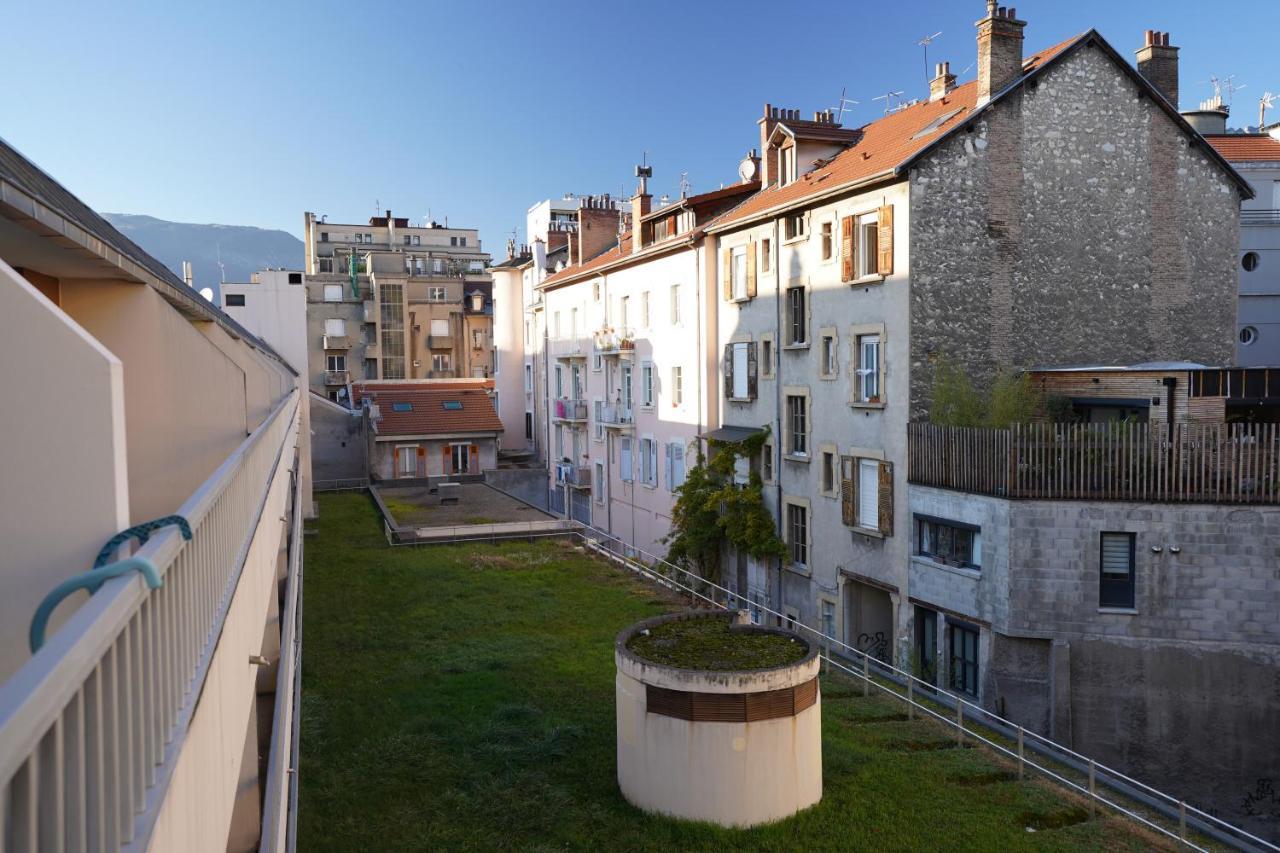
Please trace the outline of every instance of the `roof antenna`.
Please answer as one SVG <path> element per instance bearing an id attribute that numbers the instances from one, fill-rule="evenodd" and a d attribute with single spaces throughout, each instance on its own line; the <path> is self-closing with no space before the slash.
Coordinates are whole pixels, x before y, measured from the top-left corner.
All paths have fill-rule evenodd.
<path id="1" fill-rule="evenodd" d="M 842 87 L 841 93 L 834 111 L 837 113 L 836 124 L 842 124 L 843 120 L 843 113 L 851 107 L 859 104 L 859 101 L 852 99 L 846 97 L 847 87 Z"/>
<path id="2" fill-rule="evenodd" d="M 1270 92 L 1264 92 L 1260 99 L 1258 133 L 1265 133 L 1265 116 L 1266 110 L 1274 106 L 1275 102 L 1280 96 Z"/>
<path id="3" fill-rule="evenodd" d="M 885 100 L 885 104 L 884 115 L 889 115 L 893 110 L 895 106 L 893 102 L 895 98 L 899 98 L 905 93 L 902 91 L 890 91 L 875 97 L 872 100 Z"/>
<path id="4" fill-rule="evenodd" d="M 681 198 L 687 198 L 689 190 L 691 189 L 691 184 L 688 179 L 688 171 L 680 173 L 680 186 Z"/>
<path id="5" fill-rule="evenodd" d="M 924 65 L 926 77 L 926 85 L 932 80 L 930 72 L 927 54 L 928 46 L 942 35 L 941 30 L 932 35 L 924 37 L 917 41 L 917 44 L 923 48 L 924 56 Z"/>
<path id="6" fill-rule="evenodd" d="M 220 243 L 216 244 L 217 262 L 220 269 L 221 284 L 226 284 L 225 267 L 220 256 Z"/>

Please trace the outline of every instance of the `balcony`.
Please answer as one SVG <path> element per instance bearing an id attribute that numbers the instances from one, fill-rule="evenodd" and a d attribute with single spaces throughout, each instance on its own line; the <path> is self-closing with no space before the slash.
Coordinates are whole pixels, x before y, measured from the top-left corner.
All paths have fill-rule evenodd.
<path id="1" fill-rule="evenodd" d="M 323 348 L 326 350 L 345 350 L 350 349 L 350 338 L 346 335 L 329 335 L 327 334 L 323 336 Z"/>
<path id="2" fill-rule="evenodd" d="M 592 474 L 590 466 L 579 466 L 568 463 L 557 463 L 555 468 L 557 484 L 585 490 L 590 490 L 592 486 Z"/>
<path id="3" fill-rule="evenodd" d="M 607 428 L 627 430 L 634 428 L 634 415 L 633 410 L 630 406 L 616 405 L 601 406 L 599 422 Z"/>
<path id="4" fill-rule="evenodd" d="M 1253 209 L 1253 210 L 1241 210 L 1241 226 L 1249 226 L 1280 225 L 1280 209 Z"/>
<path id="5" fill-rule="evenodd" d="M 572 422 L 581 422 L 589 419 L 589 407 L 587 401 L 579 399 L 565 399 L 556 399 L 553 404 L 554 417 L 558 420 Z"/>
<path id="6" fill-rule="evenodd" d="M 380 357 L 380 347 L 378 343 L 374 342 L 365 342 L 364 358 L 369 359 L 376 359 Z"/>
<path id="7" fill-rule="evenodd" d="M 363 303 L 363 322 L 368 323 L 377 323 L 377 313 L 375 303 L 371 300 L 365 300 Z"/>
<path id="8" fill-rule="evenodd" d="M 1280 503 L 1280 424 L 1254 423 L 1147 423 L 1029 423 L 1005 429 L 963 428 L 917 423 L 909 425 L 908 481 L 913 484 L 1016 499 L 1224 503 Z"/>
<path id="9" fill-rule="evenodd" d="M 326 385 L 339 386 L 348 384 L 350 380 L 349 371 L 345 370 L 326 370 L 324 373 L 324 381 Z"/>
<path id="10" fill-rule="evenodd" d="M 573 339 L 554 342 L 552 346 L 552 350 L 556 359 L 565 361 L 576 360 L 586 360 L 586 354 L 584 344 L 579 340 Z"/>
<path id="11" fill-rule="evenodd" d="M 595 336 L 594 346 L 597 353 L 607 358 L 630 358 L 634 353 L 634 333 L 629 330 L 615 330 L 611 328 L 606 328 L 598 331 Z"/>
<path id="12" fill-rule="evenodd" d="M 441 335 L 429 334 L 427 337 L 427 348 L 432 349 L 451 350 L 453 347 L 453 338 L 449 335 Z"/>

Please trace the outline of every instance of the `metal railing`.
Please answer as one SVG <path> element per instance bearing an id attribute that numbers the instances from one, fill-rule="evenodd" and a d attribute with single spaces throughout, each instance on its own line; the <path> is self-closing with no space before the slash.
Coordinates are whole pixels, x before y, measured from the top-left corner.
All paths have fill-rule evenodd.
<path id="1" fill-rule="evenodd" d="M 771 618 L 817 643 L 827 666 L 862 684 L 864 697 L 874 690 L 907 704 L 909 719 L 930 718 L 955 730 L 958 744 L 971 737 L 1017 765 L 1018 779 L 1023 780 L 1028 772 L 1038 773 L 1087 800 L 1092 817 L 1100 805 L 1191 849 L 1204 850 L 1208 839 L 1240 849 L 1280 852 L 1280 847 L 1079 753 L 1013 723 L 972 702 L 803 623 L 671 563 L 598 528 L 583 526 L 577 534 L 588 548 L 669 589 L 688 595 L 691 602 L 724 609 L 743 609 Z"/>
<path id="2" fill-rule="evenodd" d="M 0 689 L 0 816 L 5 822 L 1 846 L 8 853 L 33 850 L 147 848 L 179 756 L 254 535 L 259 527 L 270 488 L 282 465 L 291 465 L 299 420 L 298 392 L 294 389 L 178 510 L 189 523 L 194 537 L 187 542 L 175 527 L 158 532 L 132 556 L 149 560 L 161 574 L 163 585 L 152 591 L 133 573 L 109 580 L 81 606 L 32 658 Z"/>
<path id="3" fill-rule="evenodd" d="M 582 466 L 565 463 L 556 463 L 555 468 L 556 483 L 562 484 L 577 488 L 591 489 L 592 485 L 592 471 L 590 466 Z"/>
<path id="4" fill-rule="evenodd" d="M 1280 225 L 1280 209 L 1254 209 L 1252 210 L 1241 210 L 1241 225 L 1247 226 L 1264 225 Z"/>
<path id="5" fill-rule="evenodd" d="M 554 417 L 561 420 L 582 421 L 589 419 L 589 405 L 587 400 L 563 398 L 554 400 Z"/>
<path id="6" fill-rule="evenodd" d="M 366 477 L 355 478 L 318 480 L 313 481 L 313 492 L 330 492 L 363 490 L 369 488 L 370 480 Z"/>
<path id="7" fill-rule="evenodd" d="M 617 427 L 630 426 L 634 424 L 634 414 L 631 407 L 619 405 L 607 405 L 600 408 L 600 422 L 606 426 Z"/>

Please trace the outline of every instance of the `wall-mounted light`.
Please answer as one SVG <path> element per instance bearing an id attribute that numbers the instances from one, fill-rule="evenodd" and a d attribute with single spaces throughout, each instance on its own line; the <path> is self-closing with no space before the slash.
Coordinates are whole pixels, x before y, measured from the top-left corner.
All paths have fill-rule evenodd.
<path id="1" fill-rule="evenodd" d="M 1162 553 L 1163 549 L 1160 545 L 1152 545 L 1151 548 L 1151 552 L 1155 554 Z"/>
<path id="2" fill-rule="evenodd" d="M 1176 545 L 1170 545 L 1169 548 L 1169 552 L 1176 555 L 1181 553 L 1181 547 Z"/>

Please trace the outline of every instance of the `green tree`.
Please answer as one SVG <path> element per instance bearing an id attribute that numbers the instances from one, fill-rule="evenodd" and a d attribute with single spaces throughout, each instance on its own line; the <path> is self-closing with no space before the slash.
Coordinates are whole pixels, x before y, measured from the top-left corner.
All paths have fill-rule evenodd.
<path id="1" fill-rule="evenodd" d="M 991 391 L 988 407 L 987 425 L 991 427 L 1006 428 L 1013 424 L 1027 423 L 1034 419 L 1039 403 L 1039 399 L 1031 384 L 1030 376 L 1023 372 L 1006 369 L 997 376 Z"/>
<path id="2" fill-rule="evenodd" d="M 778 535 L 773 517 L 764 504 L 762 480 L 756 471 L 751 471 L 747 484 L 736 484 L 733 479 L 738 458 L 751 459 L 759 454 L 768 435 L 767 431 L 739 442 L 710 441 L 710 459 L 699 446 L 697 462 L 688 472 L 684 483 L 676 490 L 677 498 L 673 511 L 671 531 L 663 540 L 668 546 L 668 559 L 694 571 L 703 578 L 721 580 L 721 557 L 727 544 L 758 559 L 780 558 L 786 554 L 785 544 Z"/>

